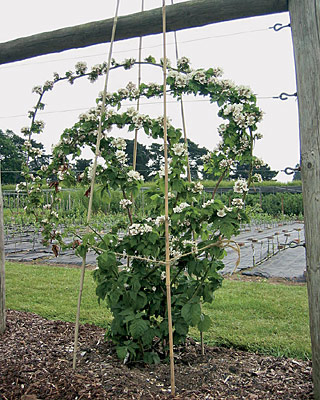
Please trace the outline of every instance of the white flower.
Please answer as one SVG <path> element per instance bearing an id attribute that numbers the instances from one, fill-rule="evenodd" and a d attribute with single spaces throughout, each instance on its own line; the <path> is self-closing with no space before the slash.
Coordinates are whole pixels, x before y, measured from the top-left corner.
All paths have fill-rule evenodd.
<path id="1" fill-rule="evenodd" d="M 256 175 L 255 173 L 252 177 L 255 182 L 261 183 L 263 180 L 261 174 L 256 173 Z"/>
<path id="2" fill-rule="evenodd" d="M 137 171 L 131 170 L 127 173 L 128 179 L 129 182 L 135 181 L 134 180 L 143 182 L 144 181 L 144 177 Z"/>
<path id="3" fill-rule="evenodd" d="M 59 217 L 58 213 L 55 211 L 51 211 L 51 215 L 58 219 Z"/>
<path id="4" fill-rule="evenodd" d="M 152 232 L 152 227 L 147 224 L 140 224 L 136 223 L 131 225 L 130 225 L 128 229 L 128 234 L 132 236 L 139 235 L 139 234 L 142 235 L 145 233 Z"/>
<path id="5" fill-rule="evenodd" d="M 178 250 L 170 249 L 170 255 L 174 258 L 178 258 L 182 256 L 182 253 Z"/>
<path id="6" fill-rule="evenodd" d="M 206 84 L 207 82 L 207 80 L 206 75 L 204 70 L 198 70 L 191 72 L 191 74 L 192 78 L 202 84 Z"/>
<path id="7" fill-rule="evenodd" d="M 59 181 L 60 179 L 60 181 L 64 180 L 64 172 L 62 171 L 58 171 L 57 176 Z"/>
<path id="8" fill-rule="evenodd" d="M 54 85 L 54 82 L 52 81 L 47 80 L 44 84 L 44 90 L 52 90 Z"/>
<path id="9" fill-rule="evenodd" d="M 128 89 L 129 95 L 134 97 L 138 96 L 139 92 L 139 91 L 134 83 L 130 81 L 127 85 L 126 87 L 127 91 Z"/>
<path id="10" fill-rule="evenodd" d="M 214 199 L 211 199 L 209 200 L 202 205 L 202 208 L 207 208 L 209 205 L 214 204 Z"/>
<path id="11" fill-rule="evenodd" d="M 138 113 L 138 112 L 135 108 L 131 107 L 129 107 L 126 112 L 129 117 L 132 117 L 137 115 Z"/>
<path id="12" fill-rule="evenodd" d="M 220 217 L 224 217 L 226 214 L 225 209 L 221 209 L 217 212 L 217 216 Z"/>
<path id="13" fill-rule="evenodd" d="M 129 95 L 129 91 L 125 88 L 120 88 L 118 91 L 119 97 L 120 95 L 123 99 L 128 97 Z"/>
<path id="14" fill-rule="evenodd" d="M 252 94 L 252 93 L 251 89 L 247 86 L 245 86 L 241 85 L 236 88 L 238 92 L 239 96 L 244 96 L 242 97 L 250 98 Z"/>
<path id="15" fill-rule="evenodd" d="M 183 69 L 183 70 L 187 67 L 190 62 L 190 60 L 186 57 L 181 57 L 179 60 L 178 58 L 177 65 L 179 69 Z"/>
<path id="16" fill-rule="evenodd" d="M 152 227 L 146 224 L 144 224 L 143 227 L 144 227 L 144 231 L 145 233 L 152 232 Z"/>
<path id="17" fill-rule="evenodd" d="M 125 209 L 129 206 L 132 205 L 132 201 L 128 199 L 124 199 L 120 200 L 120 203 L 119 203 L 122 208 Z"/>
<path id="18" fill-rule="evenodd" d="M 142 114 L 137 114 L 132 117 L 132 121 L 134 124 L 136 129 L 139 129 L 143 127 L 143 123 L 147 120 L 147 116 Z"/>
<path id="19" fill-rule="evenodd" d="M 210 161 L 211 159 L 211 154 L 209 151 L 208 153 L 202 156 L 201 157 L 202 161 L 206 163 Z"/>
<path id="20" fill-rule="evenodd" d="M 244 179 L 238 179 L 235 183 L 233 188 L 235 193 L 240 193 L 247 192 L 249 190 L 247 184 L 246 180 Z"/>
<path id="21" fill-rule="evenodd" d="M 184 143 L 177 143 L 172 146 L 172 151 L 173 151 L 175 155 L 179 156 L 183 156 L 187 154 L 187 150 L 186 147 Z"/>
<path id="22" fill-rule="evenodd" d="M 158 216 L 155 220 L 155 224 L 156 226 L 160 226 L 160 225 L 165 223 L 165 217 L 163 214 L 162 216 Z"/>
<path id="23" fill-rule="evenodd" d="M 42 94 L 42 87 L 38 85 L 36 86 L 34 86 L 32 90 L 32 93 Z"/>
<path id="24" fill-rule="evenodd" d="M 186 208 L 191 206 L 188 203 L 184 202 L 185 203 L 182 203 L 178 206 L 173 208 L 173 212 L 176 213 L 180 213 Z"/>
<path id="25" fill-rule="evenodd" d="M 239 198 L 236 198 L 232 200 L 232 205 L 240 209 L 242 209 L 244 204 L 243 200 Z"/>
<path id="26" fill-rule="evenodd" d="M 32 146 L 32 144 L 30 140 L 25 140 L 24 142 L 24 146 L 27 148 L 31 148 Z"/>
<path id="27" fill-rule="evenodd" d="M 82 61 L 81 61 L 77 63 L 76 62 L 75 69 L 78 74 L 84 74 L 87 70 L 87 63 Z"/>
<path id="28" fill-rule="evenodd" d="M 165 176 L 165 167 L 164 165 L 160 167 L 159 173 L 159 177 L 161 178 Z M 171 166 L 168 166 L 168 174 L 169 176 L 172 172 L 172 170 Z"/>
<path id="29" fill-rule="evenodd" d="M 188 188 L 189 191 L 190 189 L 192 193 L 202 193 L 202 192 L 204 188 L 204 186 L 199 182 L 195 182 L 197 183 L 193 183 L 191 188 Z"/>
<path id="30" fill-rule="evenodd" d="M 123 165 L 124 164 L 125 164 L 127 160 L 127 156 L 125 152 L 122 150 L 117 150 L 115 153 L 115 155 L 119 163 Z"/>
<path id="31" fill-rule="evenodd" d="M 164 117 L 162 116 L 158 117 L 156 120 L 163 128 L 164 126 Z M 170 121 L 171 121 L 167 116 L 166 120 L 168 129 L 171 125 Z"/>
<path id="32" fill-rule="evenodd" d="M 218 127 L 218 131 L 220 135 L 224 133 L 228 127 L 228 125 L 226 124 L 222 124 Z"/>
<path id="33" fill-rule="evenodd" d="M 256 158 L 255 159 L 254 163 L 256 168 L 258 168 L 265 165 L 264 161 L 262 159 Z"/>
<path id="34" fill-rule="evenodd" d="M 26 134 L 30 133 L 30 131 L 29 127 L 22 127 L 21 129 L 21 133 Z"/>
<path id="35" fill-rule="evenodd" d="M 220 67 L 218 67 L 213 70 L 213 74 L 215 77 L 219 77 L 223 75 L 223 69 Z"/>
<path id="36" fill-rule="evenodd" d="M 166 277 L 166 272 L 164 271 L 162 271 L 160 276 L 161 280 L 164 280 Z"/>
<path id="37" fill-rule="evenodd" d="M 157 290 L 155 286 L 153 286 L 152 289 L 152 291 L 156 292 L 155 291 Z"/>

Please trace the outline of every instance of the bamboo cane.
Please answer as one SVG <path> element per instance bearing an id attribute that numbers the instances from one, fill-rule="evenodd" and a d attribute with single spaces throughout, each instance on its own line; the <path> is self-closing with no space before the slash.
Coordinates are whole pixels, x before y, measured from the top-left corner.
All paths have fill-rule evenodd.
<path id="1" fill-rule="evenodd" d="M 139 41 L 139 56 L 138 75 L 138 89 L 139 89 L 141 82 L 141 71 L 142 51 L 142 36 L 140 36 Z M 136 127 L 135 132 L 134 146 L 133 153 L 133 169 L 136 170 L 137 149 L 137 144 L 138 130 Z M 138 113 L 140 109 L 140 95 L 137 100 L 137 105 L 136 109 Z M 142 4 L 141 9 L 142 13 L 144 10 L 144 0 L 142 0 Z"/>
<path id="2" fill-rule="evenodd" d="M 166 37 L 166 7 L 165 0 L 163 0 L 162 12 L 163 26 L 163 108 L 164 148 L 165 170 L 165 230 L 166 252 L 166 283 L 167 305 L 168 322 L 169 340 L 170 366 L 171 390 L 171 394 L 175 396 L 175 381 L 174 364 L 173 341 L 172 316 L 171 309 L 171 290 L 170 283 L 171 285 L 170 272 L 170 256 L 169 233 L 169 217 L 168 194 L 168 159 L 167 136 L 167 113 L 166 82 L 167 74 Z"/>
<path id="3" fill-rule="evenodd" d="M 90 233 L 89 223 L 91 219 L 93 198 L 95 180 L 98 156 L 100 155 L 100 145 L 102 133 L 102 120 L 106 110 L 105 106 L 107 89 L 108 85 L 109 75 L 111 64 L 111 60 L 116 28 L 118 17 L 118 12 L 119 8 L 120 0 L 117 0 L 116 10 L 113 25 L 112 35 L 109 52 L 107 68 L 104 87 L 102 104 L 100 116 L 96 147 L 93 167 L 92 172 L 92 177 L 91 181 L 89 203 L 88 208 L 86 233 Z M 80 283 L 78 298 L 77 310 L 75 328 L 74 346 L 73 361 L 73 369 L 77 368 L 76 367 L 76 362 L 78 342 L 79 324 L 81 303 L 83 288 L 86 264 L 86 253 L 82 259 Z"/>

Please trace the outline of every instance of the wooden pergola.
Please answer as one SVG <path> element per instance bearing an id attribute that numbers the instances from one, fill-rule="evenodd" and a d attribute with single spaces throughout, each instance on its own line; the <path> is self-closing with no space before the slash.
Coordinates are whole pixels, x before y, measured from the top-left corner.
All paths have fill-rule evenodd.
<path id="1" fill-rule="evenodd" d="M 310 328 L 312 347 L 313 376 L 315 399 L 320 400 L 320 230 L 320 67 L 320 0 L 192 0 L 167 7 L 167 32 L 173 31 L 225 21 L 290 11 L 295 60 L 299 109 L 300 143 L 300 159 L 304 205 L 306 249 Z M 21 38 L 0 44 L 0 64 L 10 63 L 46 54 L 93 45 L 110 41 L 113 21 L 108 19 Z M 118 21 L 116 40 L 120 40 L 161 33 L 162 29 L 161 7 L 153 10 L 120 17 Z M 5 326 L 4 307 L 4 266 L 3 231 L 0 227 L 0 302 L 0 329 Z"/>

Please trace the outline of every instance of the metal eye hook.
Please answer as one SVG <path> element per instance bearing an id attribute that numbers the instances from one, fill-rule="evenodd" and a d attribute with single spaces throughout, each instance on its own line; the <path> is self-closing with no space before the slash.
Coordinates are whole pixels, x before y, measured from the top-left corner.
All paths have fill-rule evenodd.
<path id="1" fill-rule="evenodd" d="M 281 172 L 283 172 L 288 175 L 291 175 L 295 173 L 296 172 L 301 171 L 301 167 L 300 166 L 296 168 L 287 167 Z"/>
<path id="2" fill-rule="evenodd" d="M 298 243 L 295 241 L 291 241 L 291 243 L 290 241 L 288 245 L 289 247 L 290 248 L 304 247 L 304 248 L 306 247 L 305 243 Z"/>
<path id="3" fill-rule="evenodd" d="M 276 23 L 274 26 L 270 27 L 269 28 L 269 29 L 273 29 L 276 33 L 277 32 L 285 28 L 290 27 L 291 27 L 291 24 L 290 23 L 286 25 L 282 25 L 281 23 Z"/>
<path id="4" fill-rule="evenodd" d="M 293 93 L 294 94 L 289 94 L 285 92 L 283 92 L 278 96 L 271 97 L 274 99 L 279 99 L 283 101 L 288 99 L 290 97 L 295 97 L 297 96 L 297 92 Z"/>

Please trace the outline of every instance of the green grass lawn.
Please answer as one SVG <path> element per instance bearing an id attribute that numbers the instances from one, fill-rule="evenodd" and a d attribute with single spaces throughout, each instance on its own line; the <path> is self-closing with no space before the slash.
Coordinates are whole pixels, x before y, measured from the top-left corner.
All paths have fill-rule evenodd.
<path id="1" fill-rule="evenodd" d="M 230 280 L 225 279 L 223 283 L 223 287 L 217 291 L 214 304 L 204 306 L 204 311 L 211 317 L 214 322 L 209 332 L 204 333 L 204 339 L 206 343 L 231 346 L 238 348 L 272 355 L 293 357 L 302 359 L 311 357 L 311 352 L 308 322 L 308 306 L 306 286 L 271 284 L 266 281 L 256 282 L 249 282 Z M 80 274 L 79 269 L 12 263 L 6 262 L 6 294 L 7 308 L 32 312 L 49 319 L 56 319 L 73 322 L 75 318 L 78 294 Z M 81 322 L 93 324 L 105 327 L 112 317 L 104 304 L 98 305 L 92 271 L 86 272 L 81 313 Z M 191 335 L 198 339 L 198 332 L 192 328 Z"/>

